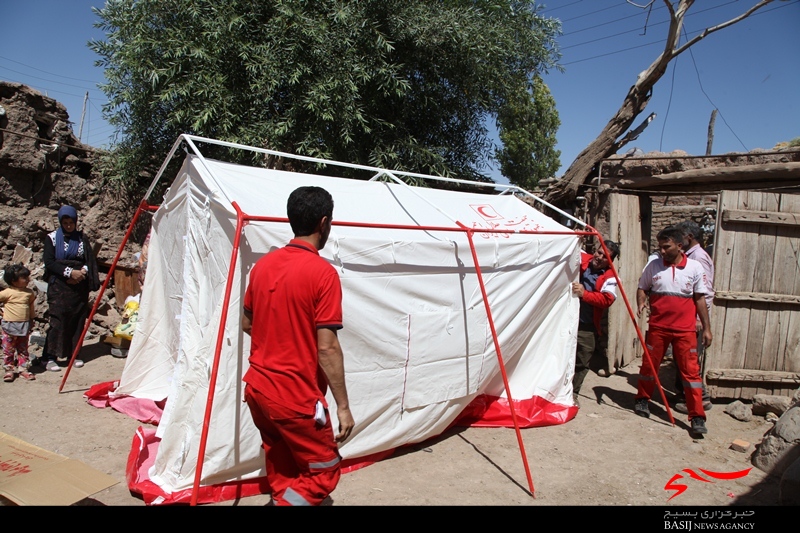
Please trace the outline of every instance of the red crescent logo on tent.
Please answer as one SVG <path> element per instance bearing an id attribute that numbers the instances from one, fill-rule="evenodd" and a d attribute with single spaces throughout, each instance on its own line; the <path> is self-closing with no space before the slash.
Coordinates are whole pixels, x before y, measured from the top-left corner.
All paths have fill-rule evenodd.
<path id="1" fill-rule="evenodd" d="M 470 206 L 482 217 L 487 220 L 494 220 L 503 218 L 501 215 L 497 213 L 493 206 L 486 204 Z"/>

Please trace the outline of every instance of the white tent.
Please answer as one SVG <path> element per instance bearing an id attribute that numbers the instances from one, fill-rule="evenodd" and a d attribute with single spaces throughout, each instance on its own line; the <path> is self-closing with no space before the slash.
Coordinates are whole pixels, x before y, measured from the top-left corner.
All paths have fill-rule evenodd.
<path id="1" fill-rule="evenodd" d="M 343 286 L 344 327 L 339 334 L 345 357 L 347 383 L 356 429 L 340 451 L 345 460 L 374 457 L 391 449 L 438 435 L 459 419 L 483 425 L 511 425 L 511 412 L 496 349 L 500 347 L 513 403 L 523 426 L 563 423 L 576 414 L 571 398 L 578 306 L 569 289 L 579 270 L 579 236 L 511 194 L 477 194 L 410 186 L 398 181 L 364 181 L 249 167 L 204 158 L 193 141 L 214 142 L 189 136 L 180 137 L 192 149 L 153 218 L 148 268 L 141 301 L 140 320 L 115 397 L 167 402 L 151 447 L 135 442 L 132 455 L 145 455 L 147 483 L 158 496 L 149 495 L 148 503 L 181 500 L 194 485 L 199 451 L 204 448 L 200 486 L 257 486 L 265 470 L 259 435 L 243 402 L 243 376 L 248 367 L 249 337 L 240 330 L 240 310 L 249 270 L 262 255 L 292 238 L 286 218 L 286 198 L 298 186 L 317 185 L 329 190 L 335 200 L 333 231 L 321 255 L 337 269 Z M 201 437 L 209 398 L 213 398 L 206 443 Z M 376 172 L 392 179 L 398 173 Z M 237 220 L 243 227 L 237 243 Z M 332 416 L 337 411 L 330 397 Z"/>

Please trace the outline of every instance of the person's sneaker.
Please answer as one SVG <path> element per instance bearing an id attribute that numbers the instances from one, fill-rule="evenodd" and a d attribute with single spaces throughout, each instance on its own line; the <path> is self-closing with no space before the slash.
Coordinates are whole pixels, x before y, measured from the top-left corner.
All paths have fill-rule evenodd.
<path id="1" fill-rule="evenodd" d="M 614 371 L 608 371 L 610 370 L 604 368 L 600 368 L 597 372 L 597 375 L 601 377 L 608 377 L 614 374 Z"/>
<path id="2" fill-rule="evenodd" d="M 634 411 L 637 415 L 648 418 L 650 417 L 649 400 L 644 398 L 635 400 Z"/>
<path id="3" fill-rule="evenodd" d="M 73 366 L 76 368 L 80 368 L 84 366 L 84 362 L 83 361 L 79 359 L 75 359 Z"/>
<path id="4" fill-rule="evenodd" d="M 683 414 L 688 414 L 688 407 L 685 401 L 679 401 L 675 403 L 674 410 Z M 703 400 L 703 407 L 706 412 L 712 409 L 713 405 L 709 400 Z"/>
<path id="5" fill-rule="evenodd" d="M 700 417 L 696 417 L 691 420 L 691 432 L 695 434 L 702 435 L 707 433 L 708 431 L 705 425 L 705 420 Z"/>
<path id="6" fill-rule="evenodd" d="M 55 360 L 48 360 L 46 364 L 46 370 L 54 372 L 59 372 L 61 371 L 61 367 L 59 366 Z"/>

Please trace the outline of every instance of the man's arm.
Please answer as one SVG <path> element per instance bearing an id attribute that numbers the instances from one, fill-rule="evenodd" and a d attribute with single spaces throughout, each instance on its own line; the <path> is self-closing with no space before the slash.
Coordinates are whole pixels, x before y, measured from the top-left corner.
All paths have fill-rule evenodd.
<path id="1" fill-rule="evenodd" d="M 637 288 L 637 316 L 641 317 L 643 309 L 646 307 L 647 301 L 647 294 L 642 288 Z"/>
<path id="2" fill-rule="evenodd" d="M 253 317 L 252 312 L 245 308 L 243 308 L 242 321 L 242 329 L 246 334 L 251 335 L 252 325 L 252 319 Z"/>
<path id="3" fill-rule="evenodd" d="M 616 301 L 616 295 L 608 291 L 604 291 L 581 291 L 579 298 L 593 307 L 604 309 L 608 308 Z"/>
<path id="4" fill-rule="evenodd" d="M 343 353 L 337 335 L 336 330 L 323 327 L 317 329 L 318 352 L 319 364 L 326 376 L 330 388 L 337 405 L 337 415 L 339 422 L 339 432 L 334 439 L 338 442 L 342 442 L 348 438 L 354 426 L 354 420 L 350 411 L 345 379 Z"/>
<path id="5" fill-rule="evenodd" d="M 710 326 L 710 322 L 705 300 L 705 293 L 694 293 L 693 297 L 695 305 L 703 330 L 702 341 L 704 346 L 706 347 L 710 346 L 712 339 L 712 335 Z"/>

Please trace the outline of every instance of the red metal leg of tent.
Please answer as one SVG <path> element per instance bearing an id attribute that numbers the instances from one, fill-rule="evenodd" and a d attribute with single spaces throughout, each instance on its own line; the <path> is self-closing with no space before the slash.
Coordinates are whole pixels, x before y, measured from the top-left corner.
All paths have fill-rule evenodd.
<path id="1" fill-rule="evenodd" d="M 190 505 L 197 506 L 197 501 L 209 428 L 221 351 L 222 347 L 235 269 L 235 265 L 238 255 L 242 230 L 245 223 L 243 214 L 237 203 L 233 202 L 232 204 L 237 214 L 237 223 L 226 286 L 222 306 L 222 312 L 217 337 L 207 397 L 207 401 L 198 453 L 196 469 Z"/>
<path id="2" fill-rule="evenodd" d="M 469 241 L 475 268 L 481 291 L 492 335 L 497 357 L 507 396 L 525 471 L 531 496 L 535 497 L 534 487 L 532 478 L 516 413 L 505 368 L 489 302 L 473 239 L 473 232 L 461 223 L 458 224 L 465 229 Z"/>
<path id="3" fill-rule="evenodd" d="M 660 382 L 657 369 L 652 364 L 652 360 L 643 335 L 639 327 L 634 314 L 615 267 L 613 261 L 609 260 L 609 265 L 617 282 L 625 304 L 636 331 L 643 350 L 643 356 L 647 358 L 654 370 L 654 375 L 657 387 L 660 393 L 671 423 L 674 427 L 675 422 L 670 408 L 663 389 Z M 610 253 L 602 237 L 599 232 L 590 226 L 586 227 L 591 229 L 598 239 L 607 258 L 611 257 Z"/>

